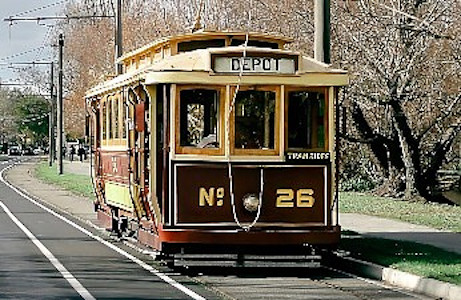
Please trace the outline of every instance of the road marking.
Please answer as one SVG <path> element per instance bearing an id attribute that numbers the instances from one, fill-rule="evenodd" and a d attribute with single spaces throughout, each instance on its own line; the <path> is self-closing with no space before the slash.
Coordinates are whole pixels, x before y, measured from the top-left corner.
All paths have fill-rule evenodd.
<path id="1" fill-rule="evenodd" d="M 51 263 L 61 274 L 81 297 L 86 300 L 91 300 L 95 299 L 72 274 L 68 271 L 56 257 L 32 234 L 26 226 L 19 221 L 16 217 L 0 199 L 0 205 L 4 211 L 9 217 L 27 236 Z M 3 176 L 3 170 L 2 173 Z"/>
<path id="2" fill-rule="evenodd" d="M 177 289 L 181 291 L 195 300 L 206 300 L 206 299 L 173 279 L 162 272 L 156 269 L 118 247 L 105 240 L 100 237 L 95 235 L 89 231 L 77 224 L 40 203 L 33 199 L 24 192 L 19 189 L 20 188 L 15 187 L 5 180 L 3 175 L 5 171 L 13 167 L 15 165 L 11 165 L 0 171 L 0 181 L 6 185 L 17 193 L 31 202 L 41 208 L 63 221 L 85 234 L 90 237 L 98 241 L 116 252 L 132 261 L 151 273 L 155 275 L 164 281 Z"/>

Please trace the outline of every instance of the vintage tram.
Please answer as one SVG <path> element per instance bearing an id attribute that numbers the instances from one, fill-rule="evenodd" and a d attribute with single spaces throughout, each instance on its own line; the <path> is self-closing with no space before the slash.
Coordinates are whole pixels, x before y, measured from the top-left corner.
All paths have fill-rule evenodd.
<path id="1" fill-rule="evenodd" d="M 161 39 L 122 56 L 118 62 L 123 65 L 123 73 L 91 89 L 86 96 L 93 156 L 92 171 L 96 196 L 95 207 L 99 219 L 106 228 L 133 236 L 168 258 L 199 254 L 237 255 L 240 259 L 246 255 L 304 255 L 313 246 L 334 247 L 340 239 L 337 194 L 335 190 L 335 165 L 336 97 L 338 88 L 348 83 L 347 73 L 284 48 L 291 39 L 260 33 L 222 32 L 204 31 Z"/>

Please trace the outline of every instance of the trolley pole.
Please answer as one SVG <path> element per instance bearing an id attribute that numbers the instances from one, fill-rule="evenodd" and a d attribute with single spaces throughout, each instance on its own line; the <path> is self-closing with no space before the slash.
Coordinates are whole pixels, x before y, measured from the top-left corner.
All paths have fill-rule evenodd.
<path id="1" fill-rule="evenodd" d="M 319 61 L 324 62 L 328 64 L 331 63 L 330 52 L 330 0 L 315 0 L 314 19 L 315 26 L 314 47 L 314 58 Z"/>
<path id="2" fill-rule="evenodd" d="M 122 0 L 117 0 L 116 10 L 115 15 L 115 63 L 115 69 L 116 75 L 118 75 L 122 74 L 122 65 L 118 63 L 117 64 L 117 59 L 121 57 L 123 53 L 123 46 L 122 25 Z"/>
<path id="3" fill-rule="evenodd" d="M 53 165 L 55 146 L 54 125 L 55 115 L 54 83 L 54 64 L 55 63 L 51 62 L 50 77 L 50 103 L 49 124 L 49 166 L 51 167 Z"/>
<path id="4" fill-rule="evenodd" d="M 64 45 L 63 34 L 59 34 L 59 51 L 58 66 L 59 70 L 58 79 L 58 91 L 57 112 L 57 171 L 59 175 L 63 174 L 63 47 Z"/>

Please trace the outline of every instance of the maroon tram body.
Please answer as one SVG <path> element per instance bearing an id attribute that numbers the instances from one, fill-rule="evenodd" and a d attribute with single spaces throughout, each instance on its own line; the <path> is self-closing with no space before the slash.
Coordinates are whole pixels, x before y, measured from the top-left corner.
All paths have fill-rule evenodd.
<path id="1" fill-rule="evenodd" d="M 105 227 L 135 237 L 141 242 L 167 256 L 189 253 L 286 254 L 305 253 L 310 246 L 334 247 L 339 243 L 340 233 L 337 212 L 338 205 L 335 189 L 335 105 L 337 88 L 347 83 L 347 73 L 283 48 L 289 39 L 262 34 L 202 32 L 163 39 L 123 56 L 124 73 L 94 88 L 86 94 L 91 129 L 93 179 L 96 195 L 95 206 L 100 220 Z M 241 45 L 248 38 L 247 45 Z"/>

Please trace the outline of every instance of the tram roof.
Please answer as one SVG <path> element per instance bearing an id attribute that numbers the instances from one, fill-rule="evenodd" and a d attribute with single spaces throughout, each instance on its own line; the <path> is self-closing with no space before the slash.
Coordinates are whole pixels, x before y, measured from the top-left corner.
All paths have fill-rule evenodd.
<path id="1" fill-rule="evenodd" d="M 229 31 L 196 31 L 198 32 L 160 38 L 146 45 L 125 54 L 118 58 L 116 62 L 121 63 L 143 53 L 159 48 L 166 45 L 171 44 L 188 41 L 197 41 L 209 39 L 228 38 L 236 38 L 245 39 L 247 34 L 246 32 Z M 264 41 L 278 43 L 282 46 L 288 43 L 294 42 L 292 38 L 263 33 L 253 32 L 249 32 L 248 36 L 250 40 Z"/>
<path id="2" fill-rule="evenodd" d="M 312 58 L 304 56 L 297 52 L 285 50 L 273 49 L 254 47 L 239 47 L 214 48 L 202 49 L 186 52 L 147 64 L 143 67 L 120 75 L 102 83 L 88 91 L 87 96 L 91 97 L 120 87 L 138 82 L 142 82 L 146 84 L 168 83 L 189 84 L 237 84 L 239 81 L 243 84 L 262 84 L 310 86 L 343 86 L 348 84 L 348 76 L 346 70 L 332 68 L 330 65 L 317 61 Z M 299 69 L 293 74 L 288 75 L 280 74 L 243 74 L 241 81 L 238 74 L 218 74 L 213 71 L 212 66 L 212 56 L 238 53 L 242 54 L 244 50 L 249 55 L 256 53 L 263 55 L 290 55 L 299 59 Z"/>
<path id="3" fill-rule="evenodd" d="M 178 41 L 195 40 L 191 37 L 206 36 L 219 37 L 229 35 L 245 38 L 245 33 L 201 32 L 162 39 L 125 55 L 119 61 L 127 60 L 131 57 L 138 57 L 136 68 L 129 69 L 124 73 L 94 87 L 87 92 L 87 97 L 97 96 L 102 93 L 106 93 L 137 82 L 142 82 L 146 84 L 171 83 L 184 84 L 228 84 L 232 85 L 237 83 L 255 85 L 259 84 L 282 85 L 311 86 L 343 86 L 348 84 L 348 76 L 345 70 L 333 68 L 332 66 L 303 55 L 298 52 L 288 50 L 257 47 L 232 46 L 201 49 L 177 53 L 157 59 L 146 59 L 142 64 L 138 58 L 146 52 L 161 46 L 172 40 Z M 280 56 L 294 58 L 298 61 L 296 71 L 290 74 L 245 74 L 239 79 L 239 73 L 227 74 L 213 71 L 213 56 L 241 57 L 244 52 L 249 56 L 274 57 Z M 284 43 L 291 41 L 290 39 L 262 34 L 253 34 L 254 38 L 265 37 L 270 41 L 277 39 Z"/>

